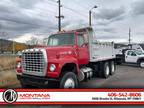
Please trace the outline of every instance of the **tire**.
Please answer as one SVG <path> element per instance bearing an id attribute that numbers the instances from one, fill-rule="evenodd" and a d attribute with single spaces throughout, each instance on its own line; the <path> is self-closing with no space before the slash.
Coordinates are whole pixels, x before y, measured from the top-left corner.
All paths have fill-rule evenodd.
<path id="1" fill-rule="evenodd" d="M 104 78 L 108 78 L 110 74 L 110 67 L 108 62 L 105 62 L 103 65 L 102 77 Z"/>
<path id="2" fill-rule="evenodd" d="M 144 68 L 144 61 L 140 61 L 139 66 L 142 68 Z"/>
<path id="3" fill-rule="evenodd" d="M 77 88 L 78 86 L 78 81 L 75 73 L 71 72 L 68 72 L 64 74 L 60 82 L 60 88 Z"/>
<path id="4" fill-rule="evenodd" d="M 115 73 L 116 68 L 115 63 L 116 62 L 112 61 L 109 63 L 110 71 L 110 75 L 114 75 Z"/>

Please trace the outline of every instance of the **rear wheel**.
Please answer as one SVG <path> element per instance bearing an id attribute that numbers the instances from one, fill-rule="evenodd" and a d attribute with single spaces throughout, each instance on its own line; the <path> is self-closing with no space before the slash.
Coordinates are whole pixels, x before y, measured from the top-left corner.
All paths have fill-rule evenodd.
<path id="1" fill-rule="evenodd" d="M 108 78 L 110 74 L 110 67 L 108 62 L 105 62 L 103 66 L 103 72 L 102 70 L 103 76 L 103 78 Z"/>
<path id="2" fill-rule="evenodd" d="M 115 67 L 116 69 L 115 62 L 113 61 L 111 61 L 109 65 L 110 67 L 110 75 L 116 74 L 115 73 L 115 69 L 116 71 Z"/>
<path id="3" fill-rule="evenodd" d="M 78 86 L 78 81 L 75 73 L 71 72 L 67 72 L 69 73 L 64 74 L 60 82 L 60 88 L 77 88 Z"/>
<path id="4" fill-rule="evenodd" d="M 140 61 L 139 66 L 142 68 L 144 68 L 144 61 Z"/>

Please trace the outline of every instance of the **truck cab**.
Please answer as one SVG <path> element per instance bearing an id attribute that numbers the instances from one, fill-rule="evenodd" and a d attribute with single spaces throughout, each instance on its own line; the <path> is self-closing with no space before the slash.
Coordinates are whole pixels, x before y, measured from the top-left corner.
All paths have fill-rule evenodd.
<path id="1" fill-rule="evenodd" d="M 62 33 L 52 35 L 49 37 L 47 46 L 50 48 L 48 48 L 49 52 L 52 47 L 53 51 L 54 49 L 56 50 L 52 52 L 56 52 L 58 53 L 54 53 L 57 55 L 52 54 L 51 56 L 54 56 L 61 57 L 61 55 L 70 56 L 68 57 L 72 56 L 77 59 L 78 63 L 78 65 L 87 64 L 89 60 L 88 45 L 84 36 L 84 34 L 76 32 L 60 32 Z"/>

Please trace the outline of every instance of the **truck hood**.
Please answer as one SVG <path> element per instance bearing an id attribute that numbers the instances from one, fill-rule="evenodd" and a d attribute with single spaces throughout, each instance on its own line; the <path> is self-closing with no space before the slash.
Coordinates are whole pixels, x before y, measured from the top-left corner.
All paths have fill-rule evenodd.
<path id="1" fill-rule="evenodd" d="M 71 46 L 63 46 L 61 47 L 49 47 L 45 48 L 47 53 L 48 59 L 53 58 L 57 58 L 58 60 L 58 58 L 70 55 L 74 54 L 73 51 L 74 53 L 74 48 Z"/>

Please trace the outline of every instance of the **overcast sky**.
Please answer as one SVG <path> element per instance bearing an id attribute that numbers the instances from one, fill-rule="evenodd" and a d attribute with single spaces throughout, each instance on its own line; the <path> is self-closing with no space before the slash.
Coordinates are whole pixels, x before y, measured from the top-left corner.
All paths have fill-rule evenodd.
<path id="1" fill-rule="evenodd" d="M 63 6 L 62 9 L 62 13 L 65 17 L 62 21 L 62 28 L 66 30 L 71 29 L 83 27 L 87 27 L 88 25 L 88 11 L 95 5 L 99 6 L 98 7 L 98 8 L 93 10 L 92 15 L 92 23 L 97 39 L 107 41 L 124 42 L 128 41 L 128 31 L 130 26 L 132 33 L 132 38 L 133 42 L 144 42 L 144 0 L 61 0 Z M 58 7 L 56 1 L 57 0 L 0 0 L 0 37 L 3 38 L 9 39 L 13 39 L 19 42 L 24 42 L 31 39 L 32 36 L 35 36 L 42 39 L 43 38 L 47 38 L 50 33 L 57 32 L 57 26 L 58 20 L 54 17 L 58 15 Z"/>

